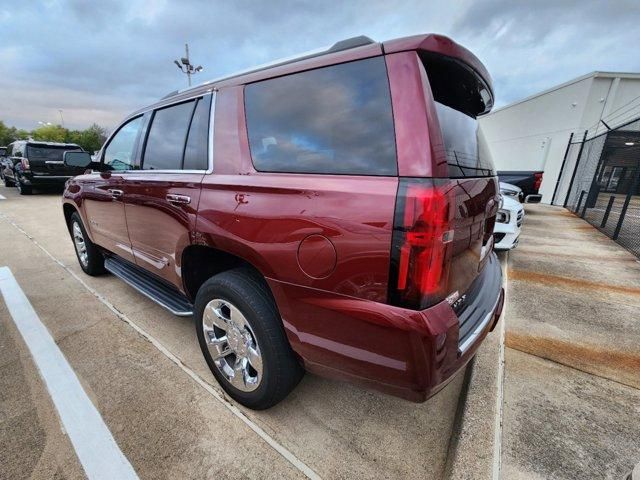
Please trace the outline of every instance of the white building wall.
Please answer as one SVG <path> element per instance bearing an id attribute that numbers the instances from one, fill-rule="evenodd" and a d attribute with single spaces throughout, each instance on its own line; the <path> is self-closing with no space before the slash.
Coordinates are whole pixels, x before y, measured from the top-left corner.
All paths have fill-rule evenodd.
<path id="1" fill-rule="evenodd" d="M 581 139 L 585 130 L 589 130 L 589 137 L 606 130 L 599 120 L 608 116 L 615 120 L 640 115 L 640 74 L 630 74 L 631 78 L 621 78 L 613 74 L 602 74 L 594 73 L 490 113 L 480 118 L 480 124 L 487 138 L 498 171 L 529 171 L 544 170 L 544 176 L 540 191 L 546 204 L 551 202 L 570 135 L 574 132 L 574 141 Z M 564 169 L 573 169 L 571 158 Z"/>

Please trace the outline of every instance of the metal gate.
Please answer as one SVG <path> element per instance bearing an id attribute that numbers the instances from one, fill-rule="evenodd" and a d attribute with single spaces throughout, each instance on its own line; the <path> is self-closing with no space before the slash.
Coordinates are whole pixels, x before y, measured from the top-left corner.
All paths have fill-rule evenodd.
<path id="1" fill-rule="evenodd" d="M 589 139 L 584 135 L 581 140 L 574 141 L 574 136 L 570 139 L 563 163 L 572 167 L 563 169 L 554 193 L 553 204 L 561 204 L 566 208 L 583 218 L 640 258 L 640 118 L 626 124 Z M 561 198 L 562 192 L 566 192 L 566 196 Z"/>

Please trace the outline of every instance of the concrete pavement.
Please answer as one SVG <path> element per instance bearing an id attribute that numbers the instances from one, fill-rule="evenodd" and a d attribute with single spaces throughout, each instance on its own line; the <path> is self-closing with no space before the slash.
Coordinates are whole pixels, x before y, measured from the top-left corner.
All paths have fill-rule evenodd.
<path id="1" fill-rule="evenodd" d="M 508 281 L 502 447 L 502 474 L 505 479 L 621 479 L 640 459 L 640 306 L 640 264 L 635 257 L 585 222 L 560 208 L 541 205 L 527 205 L 525 221 L 519 247 L 510 253 L 507 271 Z"/>
<path id="2" fill-rule="evenodd" d="M 415 404 L 307 374 L 295 391 L 281 405 L 262 413 L 235 407 L 250 424 L 231 412 L 200 353 L 191 320 L 173 316 L 109 274 L 95 279 L 81 273 L 63 219 L 58 193 L 18 197 L 13 189 L 0 189 L 7 200 L 0 201 L 0 265 L 9 266 L 44 324 L 50 331 L 110 429 L 116 441 L 141 478 L 278 478 L 303 477 L 300 465 L 324 478 L 442 478 L 446 465 L 463 376 L 459 375 L 438 395 L 424 404 Z M 47 445 L 60 443 L 59 425 L 36 428 L 33 415 L 24 419 L 38 434 L 0 422 L 0 442 L 24 442 L 14 455 L 1 457 L 0 471 L 10 472 L 10 478 L 29 478 L 38 465 L 46 465 L 46 472 L 62 470 L 69 479 L 80 472 L 68 444 L 58 452 Z M 33 365 L 7 378 L 8 390 L 21 392 L 26 404 L 37 402 L 24 389 L 24 381 L 38 381 Z M 0 404 L 3 416 L 16 418 L 15 401 Z M 57 418 L 43 390 L 44 417 Z M 13 351 L 25 350 L 20 338 L 10 335 Z M 270 441 L 257 434 L 248 424 L 255 425 Z M 285 458 L 277 448 L 289 453 L 294 460 Z M 11 323 L 3 310 L 2 321 Z M 28 353 L 22 360 L 29 364 Z"/>

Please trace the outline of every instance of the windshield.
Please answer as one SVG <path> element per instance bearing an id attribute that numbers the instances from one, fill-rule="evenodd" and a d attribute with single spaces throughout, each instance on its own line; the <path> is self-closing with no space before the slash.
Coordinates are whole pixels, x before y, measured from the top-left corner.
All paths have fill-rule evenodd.
<path id="1" fill-rule="evenodd" d="M 32 145 L 28 145 L 26 153 L 28 158 L 31 160 L 38 160 L 63 161 L 63 153 L 66 151 L 75 151 L 82 150 L 79 146 L 73 145 L 64 146 Z"/>

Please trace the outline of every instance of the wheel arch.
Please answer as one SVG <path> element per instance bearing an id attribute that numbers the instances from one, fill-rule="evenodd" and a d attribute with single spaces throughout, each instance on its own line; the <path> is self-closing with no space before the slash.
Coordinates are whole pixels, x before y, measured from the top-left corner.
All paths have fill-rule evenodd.
<path id="1" fill-rule="evenodd" d="M 182 278 L 184 291 L 193 302 L 201 285 L 214 275 L 236 268 L 244 268 L 252 274 L 254 278 L 266 287 L 269 294 L 275 303 L 275 298 L 264 273 L 253 263 L 242 257 L 224 250 L 207 245 L 192 244 L 188 246 L 182 251 L 181 258 L 181 264 Z"/>

